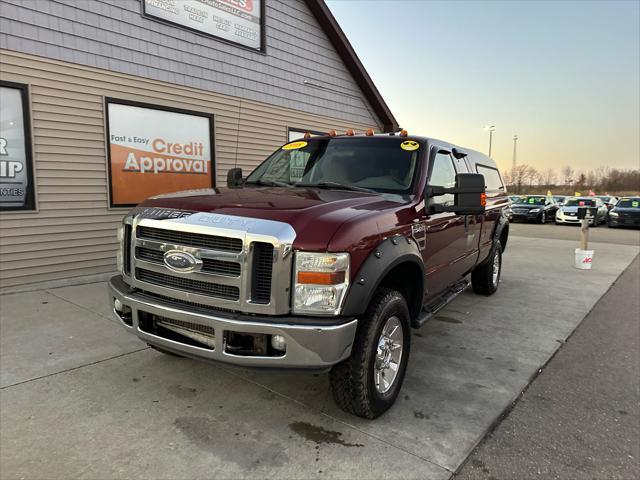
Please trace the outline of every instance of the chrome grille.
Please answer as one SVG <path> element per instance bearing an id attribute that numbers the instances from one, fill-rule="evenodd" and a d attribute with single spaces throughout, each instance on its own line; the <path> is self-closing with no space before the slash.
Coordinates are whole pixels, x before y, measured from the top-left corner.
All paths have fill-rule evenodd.
<path id="1" fill-rule="evenodd" d="M 241 267 L 239 263 L 235 262 L 224 261 L 213 259 L 203 258 L 202 272 L 232 277 L 239 277 L 241 272 Z M 164 251 L 141 247 L 136 247 L 135 258 L 159 264 L 164 264 Z"/>
<path id="2" fill-rule="evenodd" d="M 124 242 L 125 248 L 123 248 L 123 273 L 128 276 L 130 275 L 131 261 L 131 250 L 130 250 L 132 231 L 132 226 L 129 224 L 124 224 Z"/>
<path id="3" fill-rule="evenodd" d="M 136 290 L 158 296 L 157 301 L 171 300 L 192 308 L 220 309 L 225 311 L 275 315 L 287 314 L 290 310 L 290 289 L 292 262 L 292 245 L 296 234 L 291 226 L 283 222 L 202 212 L 191 213 L 184 215 L 179 211 L 151 208 L 129 217 L 124 220 L 132 225 L 129 251 L 131 275 L 123 278 Z M 192 270 L 176 271 L 165 263 L 165 253 L 176 250 L 181 251 L 196 260 Z"/>
<path id="4" fill-rule="evenodd" d="M 190 307 L 193 309 L 197 309 L 206 314 L 211 314 L 212 311 L 218 311 L 222 312 L 233 313 L 233 310 L 228 308 L 216 307 L 210 305 L 178 299 L 142 290 L 137 292 L 138 296 L 145 298 L 152 301 L 159 301 L 164 302 L 174 307 Z"/>
<path id="5" fill-rule="evenodd" d="M 252 271 L 251 292 L 251 300 L 255 303 L 269 303 L 271 295 L 271 286 L 273 262 L 273 245 L 260 242 L 253 243 Z"/>
<path id="6" fill-rule="evenodd" d="M 213 250 L 238 253 L 242 251 L 243 243 L 241 239 L 237 238 L 224 237 L 213 235 L 209 235 L 173 230 L 161 229 L 149 227 L 138 226 L 136 232 L 137 238 L 153 240 L 163 242 L 176 244 L 193 247 L 205 248 Z"/>
<path id="7" fill-rule="evenodd" d="M 136 278 L 142 281 L 153 284 L 187 292 L 193 292 L 209 296 L 230 300 L 239 300 L 239 288 L 234 286 L 224 285 L 185 278 L 164 274 L 141 268 L 136 268 Z"/>

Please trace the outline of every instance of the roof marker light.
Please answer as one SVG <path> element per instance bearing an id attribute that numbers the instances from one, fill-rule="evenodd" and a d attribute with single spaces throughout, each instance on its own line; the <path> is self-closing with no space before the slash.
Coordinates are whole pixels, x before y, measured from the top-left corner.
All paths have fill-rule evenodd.
<path id="1" fill-rule="evenodd" d="M 306 132 L 304 135 L 304 138 L 307 139 L 311 138 L 311 134 L 310 132 Z"/>
<path id="2" fill-rule="evenodd" d="M 346 134 L 348 136 L 354 136 L 355 134 L 354 130 L 352 129 L 347 129 Z"/>
<path id="3" fill-rule="evenodd" d="M 366 130 L 366 135 L 369 136 L 373 136 L 374 134 L 374 132 L 372 128 L 370 128 Z"/>
<path id="4" fill-rule="evenodd" d="M 330 130 L 328 134 L 332 137 L 336 137 L 337 135 L 337 134 L 336 130 Z"/>
<path id="5" fill-rule="evenodd" d="M 404 130 L 404 129 L 400 131 L 399 135 L 402 137 L 407 137 L 408 135 L 408 134 L 407 130 Z"/>

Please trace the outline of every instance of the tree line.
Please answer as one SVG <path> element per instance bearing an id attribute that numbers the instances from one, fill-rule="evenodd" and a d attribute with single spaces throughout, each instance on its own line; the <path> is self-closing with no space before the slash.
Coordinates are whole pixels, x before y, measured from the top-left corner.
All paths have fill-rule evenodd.
<path id="1" fill-rule="evenodd" d="M 586 194 L 591 189 L 597 194 L 637 194 L 640 190 L 640 169 L 621 169 L 604 166 L 588 171 L 577 170 L 570 166 L 566 166 L 558 171 L 552 168 L 539 170 L 529 165 L 521 164 L 503 174 L 503 179 L 509 193 L 524 194 L 546 193 L 549 189 L 558 194 L 564 193 L 572 194 L 576 191 Z"/>

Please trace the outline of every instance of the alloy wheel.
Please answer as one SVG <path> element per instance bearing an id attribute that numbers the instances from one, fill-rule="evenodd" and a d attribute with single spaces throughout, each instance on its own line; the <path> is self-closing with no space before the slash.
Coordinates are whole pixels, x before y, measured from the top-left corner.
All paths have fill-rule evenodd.
<path id="1" fill-rule="evenodd" d="M 493 263 L 492 277 L 492 281 L 495 288 L 498 285 L 500 272 L 500 268 L 501 256 L 496 252 Z"/>
<path id="2" fill-rule="evenodd" d="M 375 359 L 374 378 L 375 387 L 378 392 L 383 394 L 389 391 L 394 384 L 398 374 L 403 352 L 403 328 L 399 318 L 395 316 L 391 316 L 386 322 L 378 340 L 376 355 Z"/>

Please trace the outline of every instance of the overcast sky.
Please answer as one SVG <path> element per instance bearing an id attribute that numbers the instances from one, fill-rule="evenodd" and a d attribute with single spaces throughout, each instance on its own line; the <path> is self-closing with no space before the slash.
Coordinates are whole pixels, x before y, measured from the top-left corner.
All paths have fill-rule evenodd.
<path id="1" fill-rule="evenodd" d="M 484 125 L 495 124 L 493 155 L 503 169 L 511 167 L 514 134 L 518 134 L 518 163 L 526 163 L 540 169 L 570 165 L 580 169 L 591 169 L 603 165 L 640 169 L 640 5 L 639 1 L 484 1 L 326 0 L 328 4 L 402 127 L 413 133 L 431 136 L 486 152 L 488 147 L 488 135 L 483 129 Z"/>

